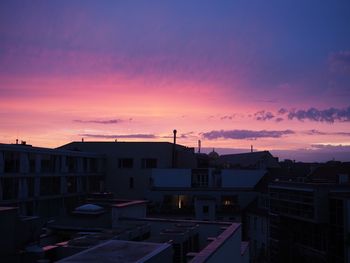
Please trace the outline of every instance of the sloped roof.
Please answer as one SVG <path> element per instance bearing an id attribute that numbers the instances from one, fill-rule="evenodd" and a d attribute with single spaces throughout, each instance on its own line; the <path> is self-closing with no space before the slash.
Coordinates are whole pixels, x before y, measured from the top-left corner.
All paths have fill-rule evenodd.
<path id="1" fill-rule="evenodd" d="M 259 151 L 257 152 L 251 152 L 247 153 L 233 154 L 221 155 L 219 158 L 219 162 L 222 164 L 230 164 L 230 166 L 245 167 L 245 168 L 257 166 L 260 161 L 266 161 L 270 160 L 273 167 L 277 167 L 279 166 L 277 160 L 272 156 L 270 152 L 266 151 Z"/>
<path id="2" fill-rule="evenodd" d="M 223 188 L 227 187 L 238 188 L 248 188 L 253 189 L 264 176 L 266 174 L 266 170 L 252 170 L 232 169 L 226 169 L 221 171 L 222 186 Z"/>

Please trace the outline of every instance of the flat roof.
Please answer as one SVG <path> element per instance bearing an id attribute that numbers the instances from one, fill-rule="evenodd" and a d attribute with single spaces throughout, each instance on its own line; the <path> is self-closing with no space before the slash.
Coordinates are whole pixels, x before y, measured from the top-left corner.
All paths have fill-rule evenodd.
<path id="1" fill-rule="evenodd" d="M 80 151 L 69 150 L 54 148 L 50 148 L 38 147 L 30 145 L 14 144 L 6 144 L 0 143 L 0 150 L 6 151 L 17 152 L 25 152 L 42 154 L 61 155 L 65 155 L 83 157 L 89 157 L 100 158 L 104 157 L 104 155 L 100 153 Z"/>
<path id="2" fill-rule="evenodd" d="M 117 204 L 113 204 L 112 207 L 122 208 L 131 206 L 136 205 L 142 204 L 146 204 L 150 201 L 146 200 L 133 200 L 129 201 L 121 202 Z"/>
<path id="3" fill-rule="evenodd" d="M 101 262 L 110 263 L 124 263 L 139 262 L 143 262 L 164 250 L 168 249 L 172 245 L 165 243 L 159 243 L 139 242 L 116 240 L 111 240 L 101 244 L 64 259 L 56 262 L 63 263 L 73 263 L 82 262 L 97 263 Z"/>
<path id="4" fill-rule="evenodd" d="M 1 206 L 0 208 L 0 212 L 13 210 L 17 210 L 19 208 L 17 207 L 5 207 Z"/>

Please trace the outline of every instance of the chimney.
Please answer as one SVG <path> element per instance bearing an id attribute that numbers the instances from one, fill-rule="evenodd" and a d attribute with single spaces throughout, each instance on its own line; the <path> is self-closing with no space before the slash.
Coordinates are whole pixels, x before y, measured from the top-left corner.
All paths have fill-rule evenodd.
<path id="1" fill-rule="evenodd" d="M 251 145 L 251 154 L 253 151 L 253 145 Z"/>
<path id="2" fill-rule="evenodd" d="M 18 144 L 19 140 L 20 139 L 16 139 L 16 144 Z"/>
<path id="3" fill-rule="evenodd" d="M 177 130 L 175 129 L 173 130 L 174 138 L 173 142 L 172 157 L 172 168 L 175 168 L 176 166 L 176 152 L 175 148 L 176 144 L 176 136 Z"/>
<path id="4" fill-rule="evenodd" d="M 81 142 L 84 142 L 84 138 L 82 136 Z"/>
<path id="5" fill-rule="evenodd" d="M 198 153 L 202 152 L 201 151 L 201 140 L 198 140 Z"/>

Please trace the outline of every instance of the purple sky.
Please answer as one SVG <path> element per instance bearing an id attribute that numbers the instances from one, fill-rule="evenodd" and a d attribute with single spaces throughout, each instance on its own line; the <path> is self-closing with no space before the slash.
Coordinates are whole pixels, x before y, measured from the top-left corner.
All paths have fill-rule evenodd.
<path id="1" fill-rule="evenodd" d="M 35 145 L 52 147 L 85 137 L 92 140 L 110 140 L 115 137 L 125 140 L 168 140 L 174 127 L 182 134 L 178 142 L 193 147 L 200 138 L 207 147 L 247 149 L 254 143 L 256 149 L 298 154 L 296 159 L 338 159 L 350 161 L 350 33 L 350 1 L 247 1 L 179 0 L 175 1 L 157 0 L 91 1 L 87 0 L 65 1 L 13 1 L 0 1 L 0 141 L 8 144 L 18 138 L 26 140 Z"/>

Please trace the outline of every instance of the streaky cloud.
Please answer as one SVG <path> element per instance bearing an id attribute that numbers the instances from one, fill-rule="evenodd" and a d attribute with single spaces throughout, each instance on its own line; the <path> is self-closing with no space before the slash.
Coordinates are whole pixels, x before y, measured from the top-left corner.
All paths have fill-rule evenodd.
<path id="1" fill-rule="evenodd" d="M 192 132 L 183 133 L 177 136 L 177 138 L 184 139 L 192 138 L 196 138 L 198 137 L 194 135 L 194 132 L 190 131 Z M 170 136 L 170 135 L 166 136 L 161 136 L 161 138 L 170 139 L 174 138 L 173 137 L 173 135 Z"/>
<path id="2" fill-rule="evenodd" d="M 138 139 L 151 139 L 158 138 L 156 135 L 152 134 L 90 134 L 84 133 L 86 134 L 79 134 L 79 136 L 93 138 L 113 139 L 123 138 Z"/>
<path id="3" fill-rule="evenodd" d="M 350 132 L 324 132 L 314 129 L 310 130 L 303 132 L 308 135 L 331 135 L 346 136 L 350 136 Z"/>
<path id="4" fill-rule="evenodd" d="M 202 133 L 203 138 L 210 140 L 221 139 L 235 139 L 239 140 L 246 139 L 250 139 L 254 140 L 260 138 L 279 138 L 286 135 L 295 134 L 295 132 L 291 130 L 280 130 L 282 131 L 266 130 L 255 131 L 253 130 L 213 130 L 213 131 Z"/>
<path id="5" fill-rule="evenodd" d="M 80 123 L 87 123 L 104 124 L 115 124 L 120 123 L 125 121 L 121 119 L 99 120 L 85 120 L 75 119 L 77 120 L 73 120 L 73 122 Z M 129 120 L 131 120 L 130 118 Z"/>
<path id="6" fill-rule="evenodd" d="M 337 108 L 331 107 L 327 109 L 319 109 L 312 107 L 308 109 L 293 109 L 289 110 L 284 108 L 279 109 L 275 114 L 271 112 L 263 110 L 259 111 L 254 114 L 255 119 L 259 121 L 275 120 L 276 122 L 280 122 L 285 119 L 280 116 L 283 115 L 289 120 L 309 121 L 320 122 L 332 123 L 337 122 L 350 122 L 350 106 L 346 108 Z M 275 115 L 280 115 L 276 119 Z"/>
<path id="7" fill-rule="evenodd" d="M 288 115 L 288 119 L 292 120 L 295 119 L 302 121 L 307 120 L 319 122 L 324 122 L 333 123 L 337 121 L 340 122 L 346 122 L 350 121 L 350 107 L 345 108 L 341 109 L 335 108 L 332 107 L 324 110 L 320 110 L 315 108 L 310 108 L 306 110 L 297 110 L 289 111 Z"/>
<path id="8" fill-rule="evenodd" d="M 336 144 L 338 145 L 332 144 L 312 144 L 311 147 L 315 149 L 324 150 L 331 150 L 346 151 L 350 151 L 350 145 Z"/>
<path id="9" fill-rule="evenodd" d="M 275 117 L 271 112 L 267 112 L 264 110 L 257 112 L 254 114 L 256 120 L 260 121 L 264 121 L 273 119 Z"/>

